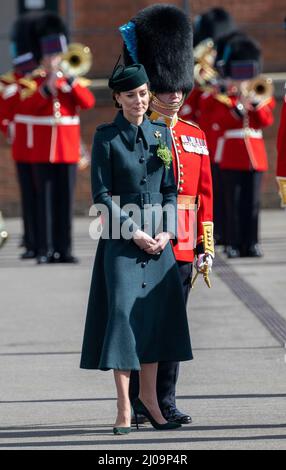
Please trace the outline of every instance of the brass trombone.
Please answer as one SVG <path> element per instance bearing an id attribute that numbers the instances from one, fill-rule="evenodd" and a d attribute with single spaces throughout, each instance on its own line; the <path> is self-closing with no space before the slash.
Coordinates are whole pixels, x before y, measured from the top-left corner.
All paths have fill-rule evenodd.
<path id="1" fill-rule="evenodd" d="M 242 95 L 247 99 L 253 101 L 262 102 L 267 100 L 272 97 L 274 93 L 274 89 L 272 79 L 268 77 L 262 75 L 258 75 L 258 76 L 251 80 L 246 81 L 241 83 L 240 90 Z"/>
<path id="2" fill-rule="evenodd" d="M 92 54 L 90 48 L 80 43 L 73 43 L 69 45 L 68 50 L 63 56 L 61 61 L 60 68 L 64 74 L 70 75 L 76 77 L 82 77 L 87 74 L 90 70 L 92 66 Z"/>

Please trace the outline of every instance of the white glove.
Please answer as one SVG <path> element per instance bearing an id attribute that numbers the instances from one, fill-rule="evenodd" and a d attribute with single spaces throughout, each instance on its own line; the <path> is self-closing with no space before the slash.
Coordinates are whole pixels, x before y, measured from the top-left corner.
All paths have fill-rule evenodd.
<path id="1" fill-rule="evenodd" d="M 196 267 L 199 272 L 203 272 L 206 266 L 208 266 L 209 273 L 212 271 L 213 259 L 211 255 L 209 254 L 204 253 L 199 255 L 198 256 L 196 264 Z"/>

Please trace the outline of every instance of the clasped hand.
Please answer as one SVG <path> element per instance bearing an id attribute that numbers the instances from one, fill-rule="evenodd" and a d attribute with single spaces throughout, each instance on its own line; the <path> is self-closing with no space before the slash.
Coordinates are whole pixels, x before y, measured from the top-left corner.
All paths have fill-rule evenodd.
<path id="1" fill-rule="evenodd" d="M 136 245 L 142 250 L 151 255 L 157 255 L 161 253 L 164 249 L 171 238 L 172 235 L 168 232 L 162 232 L 158 234 L 155 238 L 153 238 L 141 230 L 137 230 L 134 235 L 133 239 Z"/>

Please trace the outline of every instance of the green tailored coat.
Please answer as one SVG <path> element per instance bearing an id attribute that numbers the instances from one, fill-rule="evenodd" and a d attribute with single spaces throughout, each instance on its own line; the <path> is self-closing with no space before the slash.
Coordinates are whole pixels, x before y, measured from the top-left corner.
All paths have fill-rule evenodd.
<path id="1" fill-rule="evenodd" d="M 94 203 L 101 213 L 104 220 L 104 229 L 98 244 L 91 284 L 81 359 L 81 368 L 107 370 L 111 369 L 126 370 L 140 370 L 140 364 L 162 361 L 183 361 L 192 359 L 192 353 L 186 311 L 178 269 L 170 242 L 160 255 L 150 255 L 139 249 L 132 239 L 132 234 L 138 227 L 153 235 L 162 231 L 169 231 L 176 235 L 176 202 L 177 194 L 172 165 L 170 170 L 166 169 L 162 161 L 157 155 L 158 139 L 155 135 L 156 131 L 160 132 L 160 140 L 171 148 L 170 134 L 165 124 L 150 122 L 146 117 L 140 126 L 133 125 L 119 112 L 113 123 L 101 126 L 97 130 L 94 141 L 92 160 L 92 187 Z M 168 205 L 171 215 L 159 212 Z"/>

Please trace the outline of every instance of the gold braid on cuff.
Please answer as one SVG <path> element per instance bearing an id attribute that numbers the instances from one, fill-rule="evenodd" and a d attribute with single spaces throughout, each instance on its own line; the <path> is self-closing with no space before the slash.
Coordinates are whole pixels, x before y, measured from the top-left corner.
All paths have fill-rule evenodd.
<path id="1" fill-rule="evenodd" d="M 213 228 L 213 222 L 204 222 L 202 223 L 203 227 L 203 237 L 204 253 L 208 253 L 209 254 L 213 257 L 215 256 L 214 243 Z"/>

